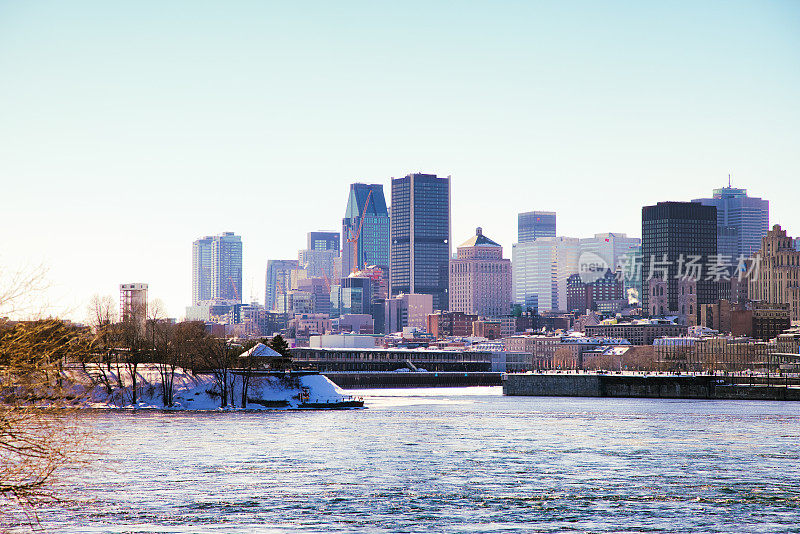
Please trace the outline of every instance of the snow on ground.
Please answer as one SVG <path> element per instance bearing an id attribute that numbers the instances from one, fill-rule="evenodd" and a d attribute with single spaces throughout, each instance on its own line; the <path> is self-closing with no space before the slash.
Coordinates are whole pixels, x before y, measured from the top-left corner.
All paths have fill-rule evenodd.
<path id="1" fill-rule="evenodd" d="M 137 369 L 137 403 L 133 404 L 130 374 L 127 368 L 112 369 L 92 367 L 86 369 L 94 379 L 95 385 L 75 388 L 85 399 L 83 406 L 90 408 L 140 408 L 186 410 L 220 410 L 219 389 L 212 373 L 195 375 L 185 370 L 178 368 L 174 376 L 173 406 L 164 407 L 160 373 L 157 365 L 140 365 Z M 289 375 L 285 377 L 266 376 L 252 377 L 249 384 L 247 409 L 297 408 L 301 403 L 301 388 L 308 388 L 308 403 L 334 403 L 349 400 L 350 396 L 323 375 Z M 233 397 L 235 408 L 230 405 L 230 395 L 227 409 L 241 409 L 242 377 L 235 376 Z M 90 384 L 83 369 L 74 368 L 66 373 L 76 382 Z M 99 379 L 102 374 L 114 386 L 111 395 Z M 119 387 L 118 375 L 122 377 L 124 388 Z M 265 401 L 261 405 L 256 401 Z"/>

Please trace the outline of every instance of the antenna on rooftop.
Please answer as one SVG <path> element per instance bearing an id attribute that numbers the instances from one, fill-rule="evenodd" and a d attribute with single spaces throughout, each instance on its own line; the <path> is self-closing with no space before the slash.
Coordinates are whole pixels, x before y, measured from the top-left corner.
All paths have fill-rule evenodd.
<path id="1" fill-rule="evenodd" d="M 728 177 L 728 188 L 731 188 L 731 176 L 729 172 Z"/>

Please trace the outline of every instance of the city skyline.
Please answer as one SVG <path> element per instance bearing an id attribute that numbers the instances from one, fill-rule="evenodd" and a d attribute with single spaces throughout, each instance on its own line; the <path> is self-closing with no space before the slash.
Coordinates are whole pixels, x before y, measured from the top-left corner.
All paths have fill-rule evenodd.
<path id="1" fill-rule="evenodd" d="M 285 261 L 277 257 L 280 255 L 270 255 L 262 260 L 261 268 L 255 267 L 256 272 L 244 274 L 242 276 L 243 283 L 248 283 L 250 287 L 260 287 L 260 293 L 256 291 L 249 295 L 246 285 L 242 290 L 241 301 L 245 303 L 254 302 L 265 304 L 265 283 L 264 274 L 268 267 L 269 262 L 278 261 L 276 262 Z M 192 303 L 194 296 L 192 276 L 185 275 L 186 280 L 188 280 L 188 291 L 189 297 L 185 303 L 177 302 L 167 302 L 161 294 L 157 293 L 151 289 L 149 296 L 151 300 L 159 300 L 165 307 L 170 317 L 174 317 L 178 319 L 185 317 L 186 313 L 186 306 Z M 322 234 L 337 233 L 336 231 L 325 230 L 323 224 L 322 229 L 314 230 L 302 231 L 302 237 L 294 249 L 286 254 L 287 258 L 297 258 L 298 255 L 308 243 L 309 234 Z M 508 233 L 513 234 L 509 239 L 507 236 L 508 248 L 511 249 L 513 244 L 518 243 L 518 219 L 519 215 L 534 210 L 527 210 L 519 213 L 509 214 L 505 226 L 512 229 Z M 603 228 L 603 221 L 597 221 L 598 226 L 593 228 L 587 228 L 587 235 L 567 235 L 559 231 L 557 233 L 557 237 L 566 237 L 586 241 L 596 238 L 597 234 L 605 233 L 596 231 Z M 69 309 L 65 309 L 67 316 L 78 322 L 82 321 L 86 313 L 85 309 L 77 308 L 76 313 L 70 313 Z M 187 247 L 190 249 L 187 267 L 193 270 L 193 259 L 194 243 L 207 238 L 197 238 Z M 247 233 L 234 230 L 232 233 L 241 238 L 243 247 L 245 250 L 242 257 L 246 257 L 247 246 Z M 86 303 L 95 295 L 114 295 L 119 283 L 111 291 L 105 292 L 98 290 L 85 297 Z M 637 223 L 639 229 L 635 228 L 627 234 L 632 238 L 640 238 L 641 234 L 641 215 Z M 134 276 L 124 281 L 134 280 L 141 283 L 152 285 L 148 280 L 143 278 Z M 689 198 L 677 200 L 665 200 L 668 202 L 690 202 Z M 771 218 L 770 225 L 774 223 L 781 224 L 780 222 Z M 450 212 L 456 211 L 458 207 L 453 205 Z M 752 189 L 744 185 L 741 185 L 741 189 Z M 636 211 L 640 214 L 643 206 L 640 206 Z M 260 277 L 261 284 L 253 282 Z M 479 216 L 475 216 L 475 220 L 484 220 Z M 549 211 L 546 209 L 540 210 L 538 205 L 536 211 Z M 258 264 L 258 260 L 249 262 L 252 264 Z M 344 187 L 350 188 L 351 184 L 344 184 Z M 498 240 L 502 246 L 506 246 L 503 241 Z M 764 195 L 765 200 L 772 200 L 766 195 Z M 457 180 L 453 176 L 452 180 L 457 184 Z M 338 219 L 333 215 L 334 222 Z M 490 224 L 491 228 L 496 226 L 494 224 Z M 388 185 L 391 186 L 391 177 Z M 564 219 L 560 215 L 559 220 Z M 296 259 L 290 260 L 296 263 Z M 618 232 L 617 233 L 623 234 L 626 232 Z M 510 220 L 512 224 L 508 224 Z M 335 223 L 331 225 L 335 227 Z"/>
<path id="2" fill-rule="evenodd" d="M 310 230 L 339 230 L 347 187 L 353 182 L 380 183 L 388 190 L 390 177 L 421 172 L 453 177 L 452 235 L 464 236 L 480 226 L 509 252 L 516 238 L 518 213 L 541 210 L 558 212 L 558 234 L 583 238 L 599 232 L 621 232 L 639 238 L 641 206 L 700 198 L 728 182 L 770 202 L 770 219 L 794 235 L 800 234 L 800 215 L 793 207 L 800 195 L 800 113 L 794 99 L 800 80 L 799 6 L 794 3 L 735 3 L 722 10 L 710 5 L 626 6 L 576 5 L 437 6 L 420 18 L 412 9 L 315 5 L 315 17 L 297 6 L 243 5 L 238 11 L 210 5 L 140 5 L 136 11 L 94 1 L 68 4 L 4 4 L 0 9 L 0 64 L 7 75 L 0 96 L 8 104 L 0 128 L 0 179 L 5 187 L 0 220 L 9 230 L 0 241 L 0 265 L 5 271 L 45 264 L 50 287 L 42 304 L 47 312 L 84 320 L 91 295 L 115 295 L 120 282 L 141 281 L 178 318 L 191 298 L 191 241 L 230 229 L 244 240 L 242 300 L 262 300 L 267 259 L 295 257 Z M 298 201 L 308 199 L 298 225 Z M 413 39 L 386 39 L 386 35 L 412 35 Z"/>

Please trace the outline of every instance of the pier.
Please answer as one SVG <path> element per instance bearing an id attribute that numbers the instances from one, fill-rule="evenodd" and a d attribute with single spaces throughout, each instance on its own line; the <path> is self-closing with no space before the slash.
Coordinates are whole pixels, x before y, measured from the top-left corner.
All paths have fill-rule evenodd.
<path id="1" fill-rule="evenodd" d="M 553 396 L 639 398 L 706 399 L 774 400 L 800 401 L 800 381 L 797 377 L 757 376 L 740 375 L 736 376 L 703 375 L 621 374 L 587 373 L 535 373 L 531 374 L 507 374 L 503 383 L 503 394 L 510 396 Z"/>
<path id="2" fill-rule="evenodd" d="M 502 373 L 484 372 L 393 372 L 326 372 L 322 373 L 341 388 L 406 388 L 439 387 L 497 386 L 502 385 Z"/>

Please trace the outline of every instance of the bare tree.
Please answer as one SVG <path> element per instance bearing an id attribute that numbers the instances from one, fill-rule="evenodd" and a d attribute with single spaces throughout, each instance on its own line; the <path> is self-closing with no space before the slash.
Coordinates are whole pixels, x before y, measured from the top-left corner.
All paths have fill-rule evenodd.
<path id="1" fill-rule="evenodd" d="M 0 516 L 33 509 L 36 504 L 55 499 L 50 483 L 59 468 L 66 464 L 85 461 L 88 456 L 86 445 L 88 434 L 81 426 L 75 409 L 69 409 L 78 398 L 70 383 L 62 380 L 64 376 L 63 364 L 83 359 L 91 344 L 91 338 L 86 332 L 57 320 L 52 319 L 3 325 L 0 335 Z"/>
<path id="2" fill-rule="evenodd" d="M 231 371 L 235 364 L 236 357 L 234 348 L 231 340 L 222 339 L 212 336 L 208 336 L 201 341 L 200 348 L 200 356 L 202 366 L 213 374 L 216 387 L 220 395 L 220 406 L 223 408 L 228 406 L 229 400 L 229 396 L 233 401 L 233 388 L 234 384 Z"/>
<path id="3" fill-rule="evenodd" d="M 258 358 L 251 355 L 239 356 L 237 366 L 239 370 L 239 374 L 241 378 L 241 408 L 247 408 L 247 399 L 251 383 L 254 376 L 254 372 L 258 365 Z M 246 352 L 255 347 L 260 343 L 257 340 L 246 343 L 243 347 Z"/>
<path id="4" fill-rule="evenodd" d="M 150 360 L 155 363 L 159 372 L 163 405 L 168 407 L 174 405 L 173 392 L 174 376 L 178 363 L 174 350 L 173 338 L 175 325 L 166 319 L 163 304 L 160 299 L 155 299 L 148 308 L 147 333 L 150 344 Z"/>
<path id="5" fill-rule="evenodd" d="M 139 384 L 138 366 L 145 361 L 146 355 L 149 351 L 146 333 L 146 308 L 142 306 L 129 311 L 115 329 L 117 335 L 115 355 L 123 361 L 131 385 L 130 392 L 131 403 L 135 406 L 139 400 L 138 392 Z M 120 376 L 121 386 L 122 381 Z"/>
<path id="6" fill-rule="evenodd" d="M 41 304 L 40 300 L 47 288 L 46 277 L 47 269 L 43 266 L 23 268 L 18 270 L 13 270 L 0 266 L 0 317 L 35 316 L 40 314 Z"/>
<path id="7" fill-rule="evenodd" d="M 88 312 L 88 323 L 92 329 L 94 335 L 92 341 L 92 350 L 81 362 L 84 373 L 94 384 L 101 384 L 109 396 L 113 396 L 115 388 L 121 388 L 119 368 L 115 376 L 112 366 L 116 355 L 113 344 L 115 338 L 116 306 L 113 297 L 95 295 L 90 302 Z"/>

